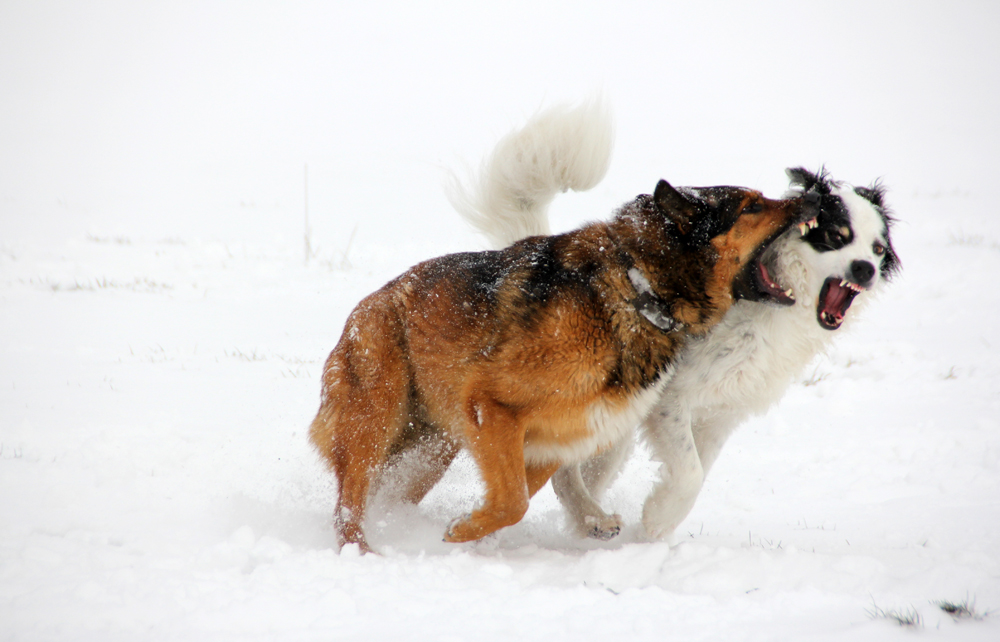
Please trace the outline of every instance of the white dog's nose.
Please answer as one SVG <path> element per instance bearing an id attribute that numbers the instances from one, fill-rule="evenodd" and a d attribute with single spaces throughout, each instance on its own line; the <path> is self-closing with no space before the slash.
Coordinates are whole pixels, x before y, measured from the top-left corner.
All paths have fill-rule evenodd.
<path id="1" fill-rule="evenodd" d="M 867 286 L 872 279 L 875 273 L 875 267 L 870 261 L 856 260 L 850 264 L 850 275 L 857 284 Z"/>

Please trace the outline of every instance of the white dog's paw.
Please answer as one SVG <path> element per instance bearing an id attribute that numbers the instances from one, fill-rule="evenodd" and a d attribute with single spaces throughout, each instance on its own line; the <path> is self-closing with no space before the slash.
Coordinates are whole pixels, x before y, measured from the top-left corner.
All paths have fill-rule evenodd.
<path id="1" fill-rule="evenodd" d="M 643 518 L 643 529 L 646 536 L 650 541 L 671 541 L 676 527 L 670 522 L 661 522 L 654 520 Z"/>
<path id="2" fill-rule="evenodd" d="M 643 528 L 647 536 L 653 540 L 663 540 L 669 538 L 689 514 L 696 500 L 700 486 L 690 482 L 690 484 L 678 484 L 674 486 L 661 485 L 654 490 L 647 499 L 643 507 L 642 522 Z"/>
<path id="3" fill-rule="evenodd" d="M 647 538 L 653 541 L 667 540 L 674 532 L 686 513 L 679 516 L 675 506 L 671 503 L 661 504 L 655 501 L 647 501 L 643 511 L 642 520 L 643 529 Z"/>
<path id="4" fill-rule="evenodd" d="M 620 515 L 616 514 L 599 516 L 589 515 L 585 517 L 585 528 L 587 536 L 598 540 L 607 541 L 617 536 L 621 532 L 622 526 L 622 519 Z"/>

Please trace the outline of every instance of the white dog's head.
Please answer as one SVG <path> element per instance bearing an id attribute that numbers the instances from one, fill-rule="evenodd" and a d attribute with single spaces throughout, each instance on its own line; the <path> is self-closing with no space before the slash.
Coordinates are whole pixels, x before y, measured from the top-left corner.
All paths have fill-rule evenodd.
<path id="1" fill-rule="evenodd" d="M 792 290 L 791 304 L 815 306 L 817 321 L 822 328 L 833 331 L 839 328 L 856 297 L 866 299 L 898 271 L 900 263 L 891 243 L 890 232 L 893 220 L 884 202 L 885 189 L 877 182 L 868 187 L 855 187 L 832 180 L 823 169 L 814 174 L 800 167 L 787 170 L 791 183 L 789 196 L 802 196 L 815 202 L 819 212 L 815 220 L 795 226 L 772 246 L 772 255 L 764 261 L 771 266 L 775 282 Z"/>

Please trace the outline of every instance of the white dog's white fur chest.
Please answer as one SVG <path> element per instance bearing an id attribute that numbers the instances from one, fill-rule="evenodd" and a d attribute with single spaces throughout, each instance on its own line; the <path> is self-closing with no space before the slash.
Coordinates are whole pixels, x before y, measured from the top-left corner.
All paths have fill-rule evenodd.
<path id="1" fill-rule="evenodd" d="M 672 404 L 683 404 L 696 424 L 702 416 L 723 419 L 725 415 L 732 414 L 737 422 L 749 414 L 763 413 L 781 398 L 791 381 L 823 348 L 830 338 L 810 317 L 816 314 L 808 306 L 795 310 L 779 310 L 764 304 L 747 304 L 730 312 L 719 326 L 705 338 L 692 341 L 679 359 L 677 372 L 666 395 Z"/>

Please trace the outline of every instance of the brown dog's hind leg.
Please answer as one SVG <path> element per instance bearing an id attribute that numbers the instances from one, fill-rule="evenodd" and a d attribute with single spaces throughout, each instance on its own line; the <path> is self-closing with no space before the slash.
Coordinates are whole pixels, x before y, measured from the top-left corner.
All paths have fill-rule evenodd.
<path id="1" fill-rule="evenodd" d="M 324 370 L 321 408 L 310 429 L 310 439 L 335 473 L 338 484 L 338 498 L 334 518 L 335 528 L 341 544 L 357 544 L 363 553 L 372 551 L 362 531 L 368 497 L 373 482 L 384 467 L 389 454 L 409 416 L 409 373 L 399 338 L 402 332 L 401 325 L 389 307 L 367 300 L 352 315 L 340 341 L 328 359 Z"/>
<path id="2" fill-rule="evenodd" d="M 416 447 L 418 460 L 412 469 L 408 471 L 409 475 L 405 482 L 401 496 L 402 500 L 415 505 L 419 504 L 426 495 L 440 480 L 448 469 L 460 449 L 460 445 L 451 439 L 441 436 L 420 444 Z"/>

